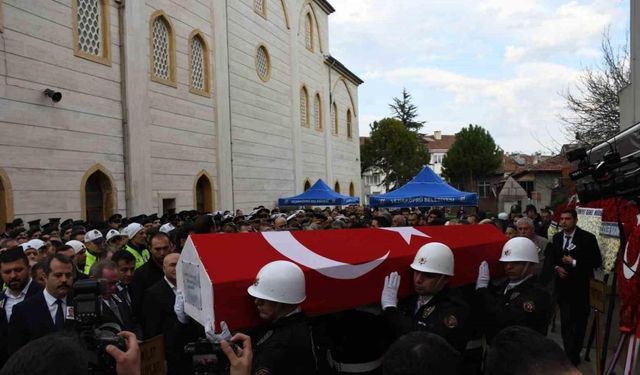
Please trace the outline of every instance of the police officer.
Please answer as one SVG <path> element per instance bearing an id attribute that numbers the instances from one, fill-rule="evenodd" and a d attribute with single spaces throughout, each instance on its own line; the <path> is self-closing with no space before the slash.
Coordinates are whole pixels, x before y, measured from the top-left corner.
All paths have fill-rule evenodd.
<path id="1" fill-rule="evenodd" d="M 381 299 L 383 314 L 398 337 L 408 332 L 418 330 L 431 332 L 444 338 L 461 353 L 464 349 L 468 338 L 465 325 L 469 315 L 469 307 L 458 292 L 449 288 L 447 283 L 454 274 L 454 257 L 450 248 L 442 243 L 432 242 L 421 247 L 410 266 L 413 270 L 413 285 L 415 294 L 397 303 L 397 295 L 400 283 L 400 275 L 395 271 L 386 277 Z"/>
<path id="2" fill-rule="evenodd" d="M 296 264 L 286 261 L 274 261 L 266 265 L 259 271 L 255 281 L 247 290 L 249 295 L 255 298 L 254 301 L 261 319 L 269 323 L 251 334 L 254 354 L 252 368 L 253 374 L 260 375 L 276 374 L 281 375 L 316 374 L 318 366 L 316 362 L 310 328 L 306 316 L 302 311 L 300 305 L 306 298 L 305 289 L 305 278 L 302 270 Z"/>
<path id="3" fill-rule="evenodd" d="M 89 275 L 92 266 L 97 263 L 106 258 L 106 252 L 104 248 L 104 244 L 105 240 L 101 232 L 96 229 L 88 231 L 85 235 L 84 241 L 86 248 L 86 258 L 85 262 L 84 267 L 82 271 L 85 275 Z"/>
<path id="4" fill-rule="evenodd" d="M 516 325 L 528 327 L 546 335 L 550 317 L 552 304 L 550 295 L 537 281 L 535 272 L 538 261 L 538 249 L 534 242 L 524 237 L 516 237 L 507 241 L 503 248 L 502 255 L 499 260 L 503 265 L 507 280 L 494 287 L 489 287 L 490 276 L 488 264 L 485 260 L 480 265 L 476 287 L 482 306 L 485 323 L 485 336 L 489 344 L 498 332 L 504 328 Z"/>

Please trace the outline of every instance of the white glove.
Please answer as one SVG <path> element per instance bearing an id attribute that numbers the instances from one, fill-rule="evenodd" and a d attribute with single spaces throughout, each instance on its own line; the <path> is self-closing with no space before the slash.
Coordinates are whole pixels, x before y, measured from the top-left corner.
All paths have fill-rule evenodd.
<path id="1" fill-rule="evenodd" d="M 388 307 L 397 307 L 397 298 L 400 282 L 401 277 L 397 272 L 393 272 L 385 277 L 385 281 L 381 296 L 381 304 L 383 310 Z"/>
<path id="2" fill-rule="evenodd" d="M 205 332 L 207 340 L 212 343 L 218 343 L 223 340 L 230 341 L 232 336 L 230 331 L 225 321 L 221 321 L 220 324 L 222 331 L 218 334 L 216 334 L 214 329 L 213 324 L 209 319 L 205 325 Z"/>
<path id="3" fill-rule="evenodd" d="M 174 306 L 174 311 L 176 315 L 179 322 L 183 324 L 187 324 L 188 322 L 188 317 L 186 313 L 185 312 L 184 302 L 184 298 L 183 294 L 181 290 L 176 291 L 176 296 Z"/>
<path id="4" fill-rule="evenodd" d="M 488 261 L 484 261 L 480 264 L 479 268 L 477 281 L 476 286 L 476 290 L 482 288 L 487 288 L 489 284 L 490 278 L 490 273 L 489 266 L 487 262 Z"/>

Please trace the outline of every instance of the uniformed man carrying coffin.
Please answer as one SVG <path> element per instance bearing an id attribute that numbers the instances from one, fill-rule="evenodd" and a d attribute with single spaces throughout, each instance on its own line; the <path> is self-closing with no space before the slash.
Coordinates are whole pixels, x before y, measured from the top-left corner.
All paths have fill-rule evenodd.
<path id="1" fill-rule="evenodd" d="M 402 300 L 398 303 L 397 296 L 400 283 L 400 275 L 395 271 L 386 277 L 381 299 L 383 314 L 398 337 L 406 333 L 419 330 L 434 333 L 444 338 L 461 353 L 464 351 L 468 338 L 465 326 L 469 315 L 469 307 L 457 291 L 448 287 L 449 281 L 454 274 L 454 257 L 450 248 L 442 243 L 432 242 L 421 247 L 410 266 L 413 270 L 413 284 L 416 294 Z"/>
<path id="2" fill-rule="evenodd" d="M 524 237 L 518 237 L 508 240 L 503 249 L 500 260 L 503 264 L 507 280 L 494 287 L 489 286 L 490 276 L 487 261 L 481 263 L 476 287 L 483 311 L 485 336 L 489 345 L 496 334 L 504 328 L 517 325 L 529 327 L 546 336 L 551 312 L 551 298 L 548 292 L 537 282 L 536 271 L 536 265 L 539 261 L 538 248 L 533 241 Z"/>

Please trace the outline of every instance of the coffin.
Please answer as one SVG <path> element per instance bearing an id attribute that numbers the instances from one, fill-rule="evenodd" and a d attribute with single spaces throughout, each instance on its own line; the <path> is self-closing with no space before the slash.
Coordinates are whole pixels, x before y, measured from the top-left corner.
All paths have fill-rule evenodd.
<path id="1" fill-rule="evenodd" d="M 409 227 L 393 228 L 220 234 L 191 235 L 181 254 L 177 269 L 177 287 L 185 293 L 185 312 L 203 325 L 209 320 L 215 323 L 225 320 L 232 329 L 248 328 L 261 323 L 252 299 L 247 293 L 247 288 L 254 283 L 257 273 L 265 264 L 277 260 L 288 260 L 297 264 L 305 272 L 307 297 L 302 306 L 307 315 L 317 315 L 339 311 L 379 302 L 385 276 L 394 271 L 401 272 L 400 298 L 412 293 L 412 273 L 409 267 L 418 249 L 428 242 L 443 242 L 453 249 L 455 260 L 455 274 L 451 284 L 460 285 L 476 282 L 478 265 L 484 260 L 489 261 L 493 276 L 499 271 L 497 261 L 507 238 L 492 225 L 461 225 L 455 226 Z"/>

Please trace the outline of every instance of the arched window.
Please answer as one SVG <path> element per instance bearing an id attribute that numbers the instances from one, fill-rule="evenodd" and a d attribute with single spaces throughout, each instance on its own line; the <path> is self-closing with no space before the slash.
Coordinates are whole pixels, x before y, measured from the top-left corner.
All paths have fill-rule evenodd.
<path id="1" fill-rule="evenodd" d="M 323 130 L 322 107 L 321 99 L 319 94 L 316 94 L 314 98 L 314 123 L 315 129 L 319 130 Z"/>
<path id="2" fill-rule="evenodd" d="M 267 14 L 267 0 L 254 0 L 254 11 L 260 15 L 266 18 Z"/>
<path id="3" fill-rule="evenodd" d="M 352 138 L 352 116 L 351 111 L 352 110 L 348 109 L 346 115 L 347 134 L 348 139 L 349 138 Z"/>
<path id="4" fill-rule="evenodd" d="M 355 196 L 355 187 L 353 182 L 351 182 L 349 186 L 349 195 L 353 197 Z"/>
<path id="5" fill-rule="evenodd" d="M 309 101 L 308 92 L 305 86 L 302 86 L 300 93 L 300 120 L 301 126 L 308 127 L 310 126 L 309 115 Z"/>
<path id="6" fill-rule="evenodd" d="M 304 191 L 306 191 L 310 189 L 311 188 L 311 184 L 309 180 L 307 179 L 304 184 Z"/>
<path id="7" fill-rule="evenodd" d="M 72 0 L 73 24 L 73 33 L 74 55 L 93 61 L 107 65 L 111 65 L 110 44 L 110 35 L 109 4 L 108 0 Z"/>
<path id="8" fill-rule="evenodd" d="M 338 135 L 339 130 L 338 113 L 337 106 L 335 102 L 332 105 L 332 109 L 331 113 L 332 119 L 332 132 L 334 135 Z"/>
<path id="9" fill-rule="evenodd" d="M 4 230 L 6 223 L 12 221 L 14 213 L 13 210 L 13 203 L 12 188 L 7 174 L 0 167 L 0 230 Z"/>
<path id="10" fill-rule="evenodd" d="M 313 52 L 314 50 L 314 46 L 313 21 L 310 13 L 307 13 L 305 17 L 305 45 L 307 49 Z"/>
<path id="11" fill-rule="evenodd" d="M 176 63 L 175 40 L 174 30 L 170 21 L 162 11 L 157 11 L 152 15 L 150 27 L 151 65 L 152 69 L 151 74 L 152 80 L 157 82 L 176 87 Z"/>
<path id="12" fill-rule="evenodd" d="M 212 212 L 214 208 L 213 195 L 213 190 L 211 180 L 206 172 L 203 171 L 197 176 L 196 181 L 194 188 L 194 198 L 195 208 L 198 212 L 202 213 L 207 212 Z"/>
<path id="13" fill-rule="evenodd" d="M 334 186 L 334 191 L 338 193 L 340 193 L 340 185 L 338 181 L 337 180 Z"/>
<path id="14" fill-rule="evenodd" d="M 111 178 L 99 167 L 94 167 L 88 171 L 83 180 L 84 184 L 82 188 L 83 190 L 83 200 L 82 204 L 83 210 L 83 219 L 90 222 L 99 222 L 105 220 L 115 212 L 115 192 Z"/>
<path id="15" fill-rule="evenodd" d="M 205 39 L 203 34 L 198 31 L 194 31 L 190 38 L 190 61 L 189 65 L 190 71 L 190 91 L 196 94 L 206 96 L 210 95 L 209 59 L 209 53 Z"/>

